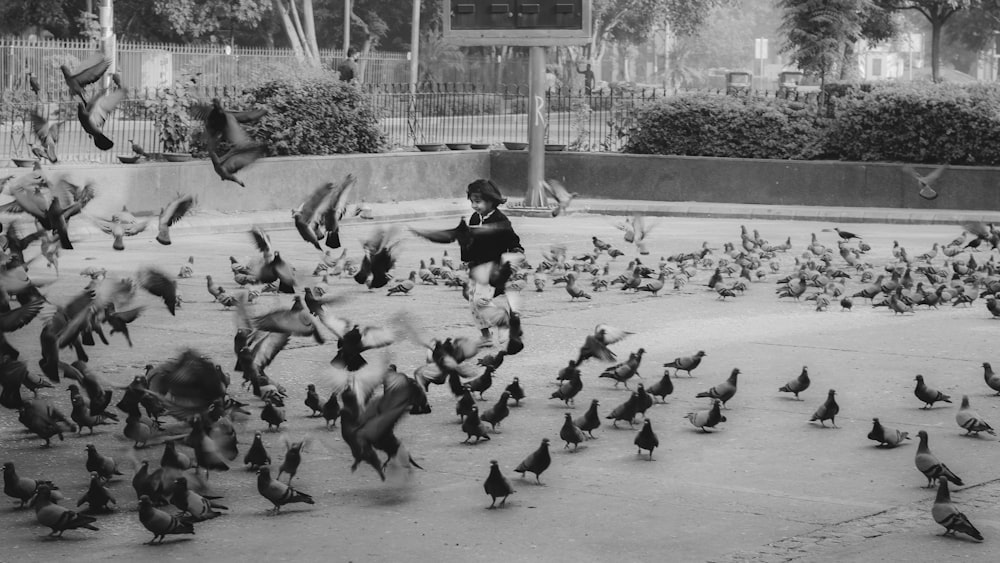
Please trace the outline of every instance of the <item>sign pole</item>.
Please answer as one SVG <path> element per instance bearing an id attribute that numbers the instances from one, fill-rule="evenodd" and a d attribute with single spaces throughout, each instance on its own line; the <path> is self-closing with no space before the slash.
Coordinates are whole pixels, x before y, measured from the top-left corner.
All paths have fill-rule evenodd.
<path id="1" fill-rule="evenodd" d="M 545 47 L 531 46 L 529 53 L 529 96 L 528 119 L 529 164 L 528 169 L 528 184 L 524 203 L 526 207 L 543 207 L 546 203 L 542 182 L 544 178 L 544 150 L 546 87 L 545 64 Z"/>

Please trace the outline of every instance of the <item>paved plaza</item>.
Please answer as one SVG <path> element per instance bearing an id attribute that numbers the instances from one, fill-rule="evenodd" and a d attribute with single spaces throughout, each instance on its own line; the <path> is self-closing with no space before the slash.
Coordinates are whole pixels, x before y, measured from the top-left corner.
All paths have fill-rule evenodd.
<path id="1" fill-rule="evenodd" d="M 713 247 L 716 264 L 726 241 L 739 245 L 741 224 L 777 245 L 790 236 L 793 248 L 775 257 L 780 268 L 735 297 L 722 300 L 705 286 L 713 270 L 702 267 L 680 290 L 668 285 L 658 296 L 610 289 L 573 302 L 560 284 L 535 293 L 530 276 L 521 301 L 526 349 L 505 360 L 479 408 L 492 404 L 516 376 L 528 395 L 486 443 L 465 444 L 448 386 L 430 388 L 431 414 L 405 417 L 396 432 L 423 470 L 391 470 L 385 483 L 366 465 L 351 473 L 352 458 L 337 429 L 330 431 L 302 405 L 307 383 L 328 397 L 335 344 L 296 337 L 267 370 L 272 379 L 287 388 L 287 421 L 278 432 L 264 432 L 264 443 L 276 465 L 283 457 L 285 440 L 311 439 L 293 486 L 314 495 L 316 505 L 288 505 L 278 517 L 264 514 L 271 504 L 257 494 L 255 475 L 239 464 L 256 431 L 264 430 L 259 400 L 240 387 L 236 372 L 229 393 L 251 405 L 252 417 L 238 422 L 240 455 L 227 473 L 212 473 L 207 489 L 231 508 L 225 516 L 195 525 L 196 536 L 171 536 L 163 546 L 142 545 L 152 537 L 138 522 L 131 480 L 137 460 L 158 464 L 163 446 L 134 450 L 118 425 L 99 427 L 93 437 L 69 435 L 47 448 L 18 424 L 16 411 L 0 410 L 0 450 L 22 475 L 55 480 L 72 508 L 87 486 L 86 443 L 117 459 L 124 475 L 110 482 L 119 507 L 96 522 L 101 531 L 69 530 L 62 539 L 49 539 L 30 509 L 17 509 L 7 496 L 0 505 L 0 561 L 197 560 L 466 561 L 988 561 L 1000 536 L 1000 447 L 995 436 L 965 437 L 954 419 L 964 393 L 987 422 L 1000 425 L 1000 398 L 983 383 L 982 362 L 1000 363 L 994 340 L 999 326 L 978 297 L 970 306 L 949 304 L 900 315 L 856 297 L 849 313 L 834 302 L 822 313 L 811 302 L 777 298 L 775 282 L 795 269 L 813 234 L 834 253 L 833 267 L 844 268 L 832 229 L 845 223 L 731 218 L 653 217 L 645 263 L 655 268 L 662 257 Z M 191 347 L 232 369 L 233 313 L 212 300 L 206 289 L 205 274 L 235 292 L 228 256 L 251 257 L 255 250 L 247 233 L 178 228 L 172 247 L 159 246 L 148 233 L 127 240 L 124 253 L 90 233 L 60 259 L 58 277 L 40 261 L 31 266 L 32 279 L 54 282 L 42 289 L 52 303 L 62 304 L 84 287 L 83 267 L 105 267 L 110 277 L 129 277 L 146 264 L 174 273 L 193 255 L 195 275 L 178 281 L 184 304 L 174 318 L 148 293 L 137 297 L 148 309 L 131 326 L 133 349 L 115 334 L 109 346 L 90 347 L 91 367 L 111 384 L 124 386 L 145 367 Z M 629 395 L 600 374 L 609 364 L 591 360 L 582 365 L 583 387 L 571 409 L 550 398 L 557 374 L 600 322 L 635 333 L 611 347 L 622 360 L 639 347 L 646 349 L 635 383 L 653 384 L 663 373 L 662 363 L 703 349 L 707 355 L 698 370 L 673 378 L 675 392 L 647 412 L 661 443 L 650 461 L 632 446 L 639 425 L 604 423 L 575 453 L 564 449 L 558 434 L 567 410 L 577 417 L 597 398 L 602 418 Z M 334 312 L 362 325 L 384 326 L 403 311 L 427 338 L 478 335 L 459 289 L 419 284 L 408 296 L 388 296 L 345 279 L 330 279 L 328 292 L 345 296 Z M 552 244 L 566 244 L 570 257 L 592 251 L 591 236 L 613 243 L 627 254 L 611 261 L 611 278 L 623 272 L 635 252 L 615 226 L 623 217 L 581 212 L 564 218 L 512 218 L 533 265 Z M 926 430 L 932 451 L 965 481 L 965 487 L 952 487 L 952 499 L 986 537 L 985 543 L 942 536 L 930 513 L 935 494 L 915 467 L 916 432 Z M 960 225 L 864 223 L 848 224 L 873 249 L 863 259 L 878 276 L 891 261 L 894 240 L 915 257 L 962 234 Z M 468 208 L 456 204 L 452 216 L 393 223 L 350 222 L 340 234 L 350 256 L 360 259 L 360 241 L 371 229 L 399 224 L 404 238 L 394 275 L 402 277 L 445 249 L 457 259 L 458 247 L 436 245 L 406 234 L 405 226 L 451 227 Z M 740 369 L 739 390 L 724 413 L 728 420 L 707 434 L 691 426 L 683 415 L 710 405 L 695 394 L 723 382 L 734 367 Z M 319 256 L 289 225 L 270 232 L 275 245 L 309 286 Z M 493 459 L 517 489 L 502 510 L 491 510 L 482 486 Z M 538 485 L 512 471 L 546 437 L 551 440 L 552 463 Z M 38 372 L 40 319 L 9 336 L 34 374 Z M 385 348 L 386 359 L 409 374 L 424 361 L 424 351 L 408 339 Z M 895 449 L 882 449 L 866 438 L 874 417 L 915 437 Z M 917 373 L 953 400 L 925 410 L 912 393 Z M 838 393 L 837 428 L 807 422 L 831 389 Z M 813 385 L 796 400 L 777 389 L 798 374 L 807 365 Z M 66 381 L 38 393 L 69 413 Z M 255 307 L 260 312 L 290 305 L 290 296 L 261 295 Z M 864 287 L 857 272 L 850 270 L 847 295 Z M 984 265 L 995 253 L 980 251 L 974 259 Z"/>

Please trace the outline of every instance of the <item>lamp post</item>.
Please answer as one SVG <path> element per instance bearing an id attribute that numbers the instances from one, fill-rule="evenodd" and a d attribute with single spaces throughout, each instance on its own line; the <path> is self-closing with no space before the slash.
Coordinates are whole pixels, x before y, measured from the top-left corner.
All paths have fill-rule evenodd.
<path id="1" fill-rule="evenodd" d="M 343 36 L 344 34 L 343 47 L 345 58 L 350 45 L 350 31 L 352 7 L 352 0 L 344 0 L 344 27 Z"/>
<path id="2" fill-rule="evenodd" d="M 111 80 L 111 74 L 117 72 L 116 49 L 116 43 L 113 28 L 114 15 L 113 6 L 113 0 L 101 0 L 101 4 L 99 8 L 99 23 L 101 31 L 101 40 L 103 56 L 111 61 L 109 72 L 105 74 L 102 83 L 105 88 L 109 87 Z"/>

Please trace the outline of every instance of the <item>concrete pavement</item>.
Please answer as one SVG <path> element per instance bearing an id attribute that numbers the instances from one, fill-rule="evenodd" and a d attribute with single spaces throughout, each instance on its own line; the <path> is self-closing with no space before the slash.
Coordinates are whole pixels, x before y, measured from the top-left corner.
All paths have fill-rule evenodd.
<path id="1" fill-rule="evenodd" d="M 197 536 L 167 543 L 156 556 L 215 560 L 335 558 L 339 560 L 552 561 L 665 559 L 680 561 L 824 561 L 915 560 L 987 560 L 1000 529 L 996 502 L 997 442 L 990 438 L 964 438 L 954 421 L 955 404 L 922 410 L 911 393 L 915 372 L 956 400 L 966 392 L 986 420 L 1000 421 L 1000 403 L 983 383 L 979 362 L 994 360 L 995 325 L 979 299 L 970 307 L 943 307 L 900 317 L 857 300 L 854 311 L 817 313 L 811 303 L 776 299 L 772 274 L 738 298 L 721 301 L 704 286 L 711 269 L 703 269 L 680 290 L 666 290 L 658 297 L 612 290 L 594 294 L 592 301 L 571 302 L 559 285 L 524 295 L 525 353 L 507 359 L 486 399 L 491 403 L 514 375 L 528 388 L 529 399 L 483 445 L 462 445 L 452 398 L 444 388 L 431 388 L 432 415 L 404 419 L 399 436 L 426 470 L 380 482 L 367 467 L 350 473 L 350 457 L 337 432 L 322 432 L 322 421 L 307 418 L 300 401 L 306 383 L 320 383 L 333 348 L 299 337 L 275 359 L 268 373 L 290 390 L 288 427 L 264 437 L 273 458 L 282 459 L 282 439 L 313 435 L 316 441 L 294 483 L 316 497 L 318 504 L 268 519 L 249 474 L 237 469 L 212 476 L 209 490 L 226 495 L 232 514 L 199 526 Z M 233 229 L 209 238 L 178 230 L 172 247 L 159 247 L 147 234 L 126 242 L 126 252 L 112 252 L 108 239 L 85 239 L 61 260 L 62 276 L 46 289 L 54 302 L 62 302 L 82 285 L 75 271 L 90 265 L 106 266 L 113 276 L 129 275 L 139 264 L 153 262 L 171 271 L 195 254 L 195 278 L 180 281 L 186 304 L 172 318 L 154 298 L 132 328 L 135 349 L 127 349 L 116 334 L 112 346 L 91 349 L 92 362 L 111 383 L 123 385 L 146 364 L 189 344 L 227 364 L 232 356 L 232 315 L 208 299 L 202 275 L 209 274 L 232 289 L 226 256 L 250 254 L 246 220 L 220 217 L 202 227 Z M 613 348 L 621 357 L 640 346 L 647 350 L 640 381 L 648 385 L 662 374 L 661 363 L 702 348 L 709 356 L 693 377 L 675 377 L 675 393 L 649 412 L 662 443 L 651 463 L 636 455 L 629 425 L 605 423 L 576 454 L 561 450 L 557 437 L 565 406 L 547 398 L 556 373 L 598 322 L 636 333 Z M 80 560 L 135 559 L 151 553 L 135 515 L 129 468 L 114 485 L 124 507 L 101 520 L 102 533 L 68 532 L 66 541 L 44 541 L 30 511 L 0 510 L 10 559 L 54 559 L 72 552 Z M 454 289 L 420 285 L 411 296 L 385 296 L 344 279 L 331 281 L 331 290 L 346 296 L 336 313 L 381 327 L 406 310 L 425 336 L 474 334 L 463 300 Z M 85 440 L 118 457 L 158 460 L 158 447 L 132 452 L 115 426 L 41 450 L 38 440 L 21 432 L 14 413 L 0 410 L 0 449 L 27 474 L 55 478 L 74 502 L 85 483 L 81 451 Z M 944 538 L 929 514 L 933 493 L 913 466 L 914 442 L 884 452 L 865 439 L 873 415 L 914 435 L 920 428 L 932 433 L 931 449 L 967 481 L 952 497 L 988 538 L 984 544 Z M 555 220 L 523 217 L 516 224 L 532 262 L 553 243 L 565 243 L 571 254 L 590 250 L 591 235 L 622 244 L 610 218 L 582 213 Z M 742 219 L 678 217 L 656 221 L 649 243 L 656 257 L 737 240 Z M 897 239 L 915 255 L 959 233 L 954 225 L 871 225 L 856 228 L 875 249 L 866 259 L 878 268 L 890 259 L 891 242 Z M 683 414 L 706 406 L 695 394 L 721 382 L 735 365 L 741 367 L 740 391 L 729 406 L 727 423 L 709 435 L 689 426 Z M 831 223 L 755 219 L 747 224 L 775 242 L 791 236 L 794 249 L 776 257 L 785 275 L 813 232 L 831 246 L 836 236 L 821 231 Z M 589 361 L 584 367 L 585 388 L 569 413 L 580 414 L 591 398 L 600 399 L 602 415 L 623 401 L 628 392 L 597 376 L 607 365 Z M 482 485 L 490 459 L 497 459 L 518 490 L 503 511 L 486 511 Z M 538 486 L 511 471 L 544 435 L 553 440 L 553 465 Z M 275 230 L 274 243 L 301 272 L 311 271 L 317 256 L 291 230 Z M 837 430 L 806 422 L 829 388 L 836 388 L 842 411 Z M 407 238 L 398 267 L 399 276 L 447 248 Z M 775 390 L 808 364 L 814 386 L 797 402 Z M 406 340 L 391 347 L 392 360 L 408 372 L 422 362 L 424 349 Z M 33 368 L 37 358 L 37 323 L 9 336 Z M 260 425 L 257 400 L 238 390 L 255 414 L 239 426 L 243 447 Z M 353 257 L 369 221 L 345 223 L 343 239 Z M 407 202 L 406 211 L 467 215 L 467 202 L 458 200 L 426 210 Z M 259 310 L 287 306 L 287 298 L 264 297 Z M 435 214 L 418 221 L 424 227 L 454 223 Z M 64 388 L 40 392 L 64 407 Z M 621 257 L 610 265 L 615 276 L 626 266 Z M 848 292 L 863 285 L 851 278 Z M 252 222 L 272 221 L 263 213 Z"/>

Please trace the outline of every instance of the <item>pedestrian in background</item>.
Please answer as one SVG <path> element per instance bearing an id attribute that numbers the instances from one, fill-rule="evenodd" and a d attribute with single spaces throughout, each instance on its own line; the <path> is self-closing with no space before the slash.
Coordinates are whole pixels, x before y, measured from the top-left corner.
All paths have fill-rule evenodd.
<path id="1" fill-rule="evenodd" d="M 351 83 L 356 83 L 360 81 L 357 62 L 360 57 L 360 53 L 353 47 L 349 47 L 347 57 L 337 68 L 340 80 Z"/>

